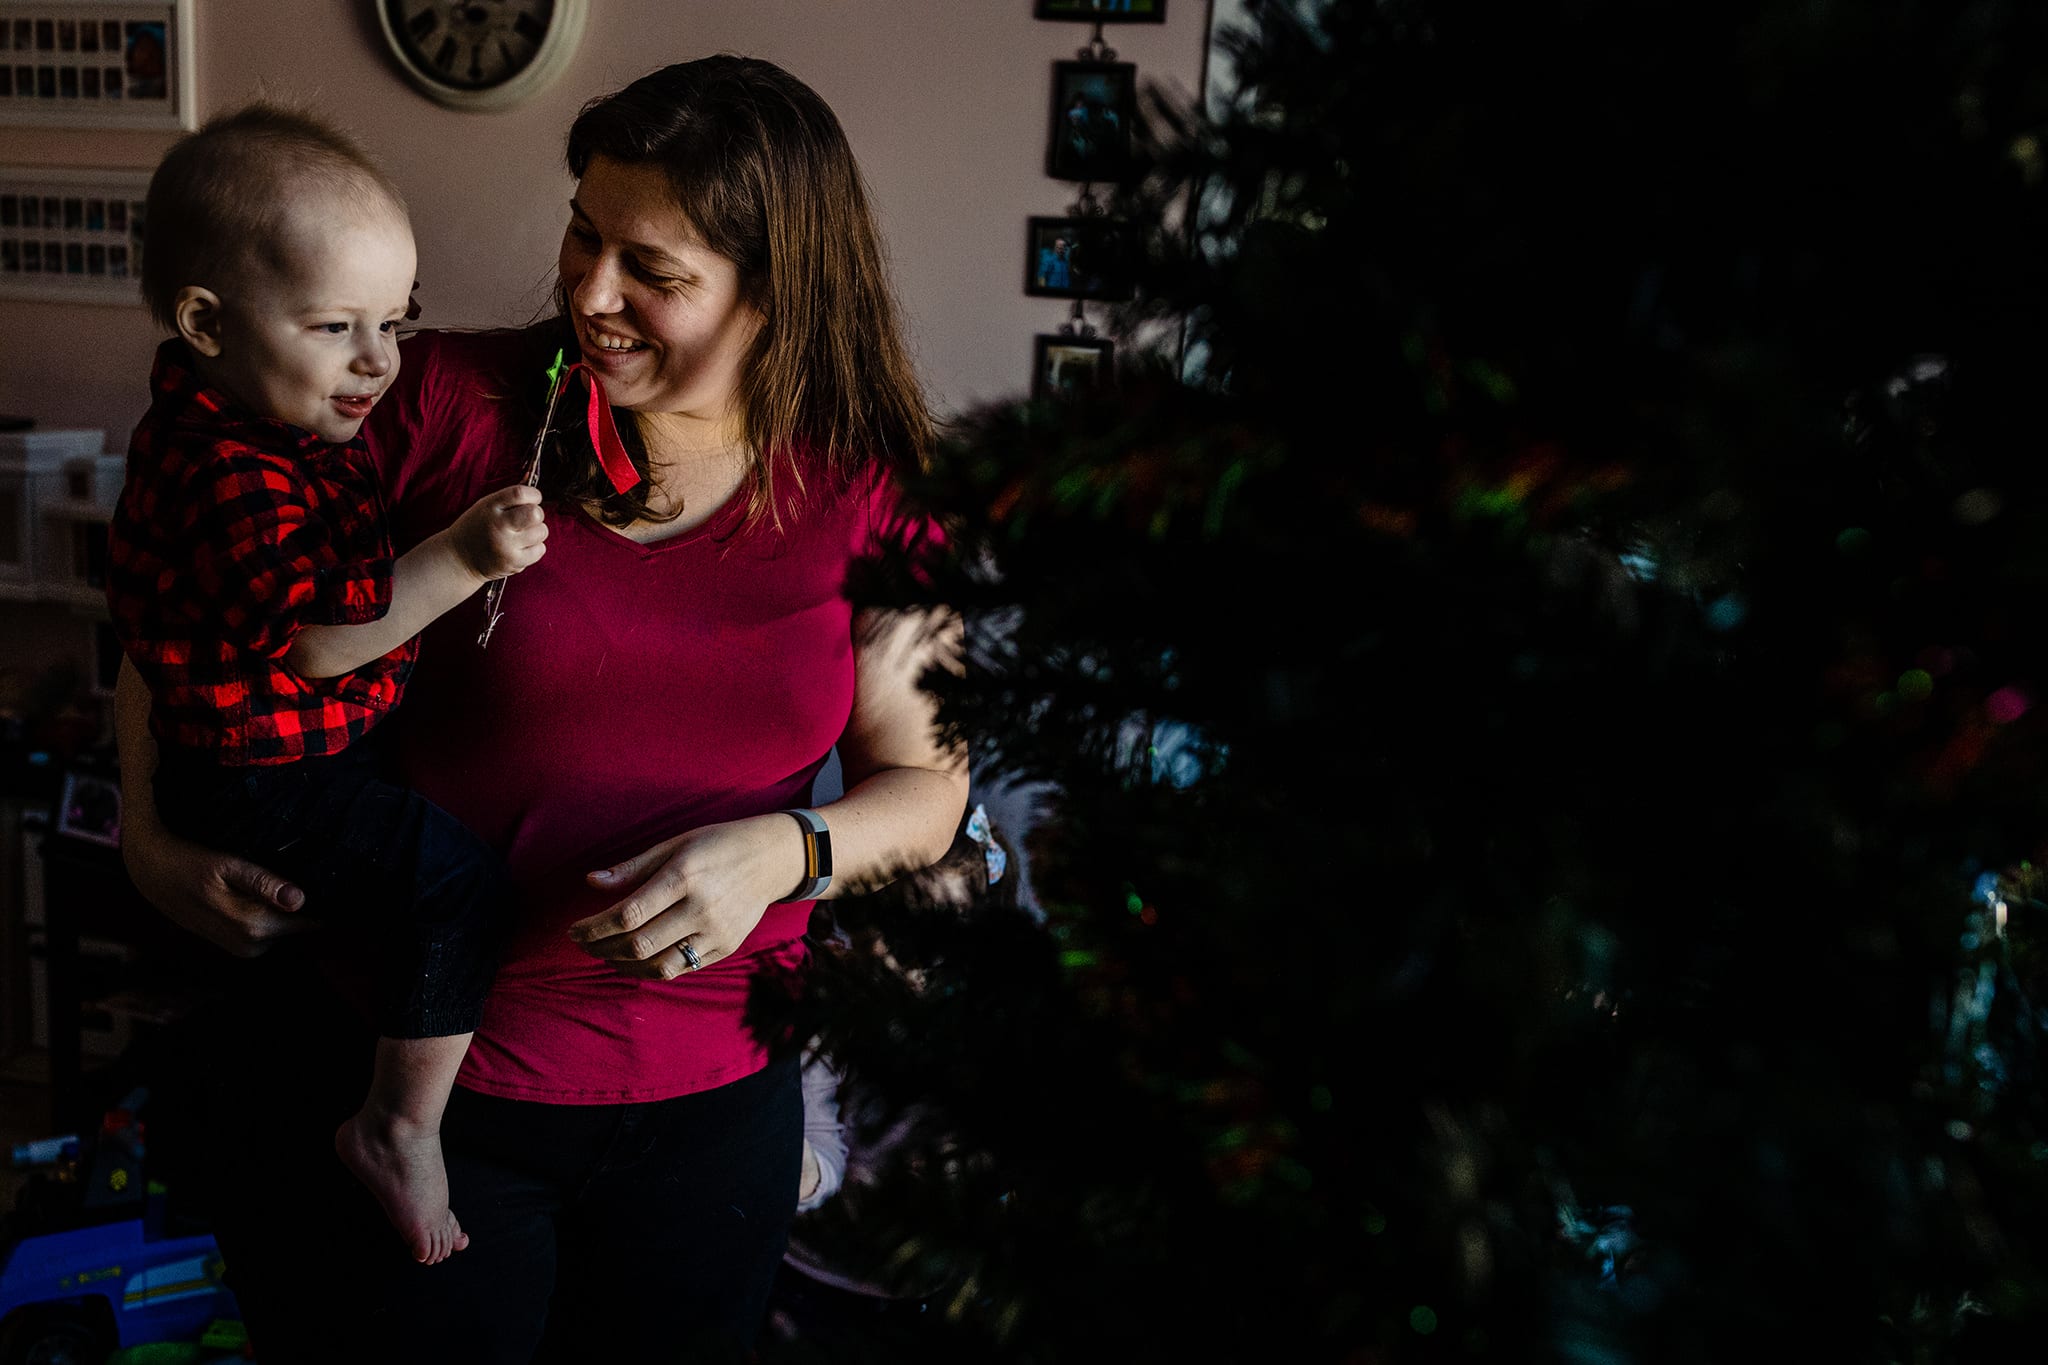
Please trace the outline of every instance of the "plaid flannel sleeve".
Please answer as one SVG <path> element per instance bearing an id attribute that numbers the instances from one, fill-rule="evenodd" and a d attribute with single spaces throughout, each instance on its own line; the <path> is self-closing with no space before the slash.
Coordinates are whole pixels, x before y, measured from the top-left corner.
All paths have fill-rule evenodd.
<path id="1" fill-rule="evenodd" d="M 219 451 L 198 470 L 184 503 L 191 513 L 192 562 L 197 587 L 213 610 L 213 624 L 222 639 L 272 659 L 284 656 L 300 629 L 308 625 L 355 624 L 378 619 L 389 609 L 394 565 L 389 556 L 345 563 L 335 550 L 328 526 L 316 513 L 303 478 L 289 460 L 247 448 Z"/>

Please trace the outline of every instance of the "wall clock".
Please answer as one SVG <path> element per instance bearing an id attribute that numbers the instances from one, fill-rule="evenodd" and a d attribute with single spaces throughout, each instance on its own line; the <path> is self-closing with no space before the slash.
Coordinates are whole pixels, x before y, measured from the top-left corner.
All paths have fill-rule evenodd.
<path id="1" fill-rule="evenodd" d="M 507 108 L 533 95 L 558 76 L 573 54 L 584 26 L 588 0 L 376 0 L 383 35 L 407 78 L 427 96 L 452 108 L 475 111 Z"/>

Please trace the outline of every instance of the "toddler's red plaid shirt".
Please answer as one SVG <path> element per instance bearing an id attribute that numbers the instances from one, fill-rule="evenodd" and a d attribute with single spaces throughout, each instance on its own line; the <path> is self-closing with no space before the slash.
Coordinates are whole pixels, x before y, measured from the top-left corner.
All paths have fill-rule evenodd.
<path id="1" fill-rule="evenodd" d="M 391 604 L 393 557 L 374 468 L 361 440 L 335 446 L 296 426 L 252 415 L 197 379 L 185 344 L 173 338 L 159 348 L 151 378 L 152 404 L 131 440 L 125 486 L 110 528 L 108 598 L 117 635 L 152 692 L 152 729 L 161 743 L 207 751 L 227 766 L 272 764 L 337 752 L 367 733 L 398 701 L 418 648 L 417 638 L 351 673 L 328 679 L 304 679 L 283 661 L 301 626 L 376 621 Z"/>

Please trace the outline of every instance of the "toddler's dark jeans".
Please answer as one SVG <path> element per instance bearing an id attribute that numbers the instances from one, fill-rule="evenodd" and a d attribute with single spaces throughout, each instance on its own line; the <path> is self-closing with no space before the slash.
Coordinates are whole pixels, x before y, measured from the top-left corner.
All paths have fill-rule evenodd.
<path id="1" fill-rule="evenodd" d="M 153 782 L 160 817 L 171 833 L 249 859 L 289 878 L 307 893 L 302 912 L 332 926 L 362 930 L 374 936 L 378 969 L 375 1020 L 380 1035 L 396 1038 L 439 1037 L 475 1031 L 492 976 L 497 949 L 509 912 L 507 881 L 499 857 L 461 822 L 410 789 L 386 780 L 383 746 L 375 735 L 338 754 L 267 766 L 223 767 L 202 754 L 165 747 Z"/>

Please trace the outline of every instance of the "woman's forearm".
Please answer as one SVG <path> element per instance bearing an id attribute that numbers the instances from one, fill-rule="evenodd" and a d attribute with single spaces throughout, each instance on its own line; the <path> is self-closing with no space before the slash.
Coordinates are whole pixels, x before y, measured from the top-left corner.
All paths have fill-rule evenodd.
<path id="1" fill-rule="evenodd" d="M 855 623 L 856 685 L 852 715 L 838 743 L 846 794 L 820 810 L 831 831 L 834 879 L 826 897 L 869 889 L 936 862 L 951 844 L 964 811 L 968 789 L 968 763 L 963 749 L 941 743 L 935 699 L 920 685 L 927 670 L 936 666 L 958 671 L 962 632 L 958 618 L 949 612 L 863 612 Z M 790 821 L 798 873 L 803 868 L 801 831 Z"/>
<path id="2" fill-rule="evenodd" d="M 124 657 L 116 680 L 114 711 L 117 756 L 122 792 L 122 818 L 125 832 L 147 835 L 161 830 L 154 801 L 153 779 L 157 765 L 157 747 L 149 727 L 151 703 L 148 687 L 130 659 Z"/>
<path id="3" fill-rule="evenodd" d="M 834 871 L 825 899 L 872 889 L 939 860 L 951 844 L 965 808 L 969 785 L 964 767 L 957 771 L 889 767 L 856 782 L 840 799 L 818 808 L 830 831 Z M 803 849 L 801 829 L 791 820 L 792 865 L 798 872 L 791 885 L 802 879 Z"/>

